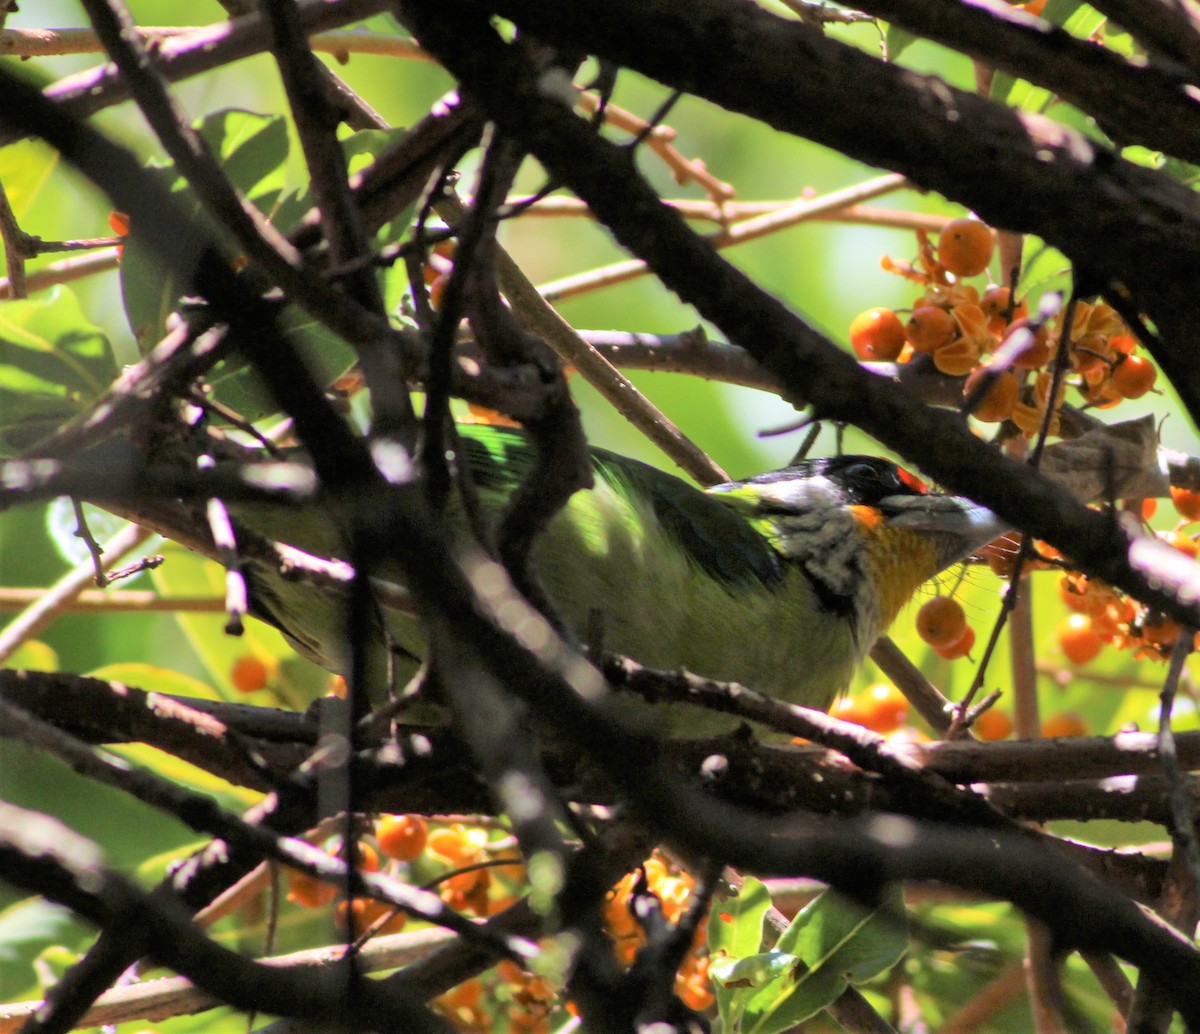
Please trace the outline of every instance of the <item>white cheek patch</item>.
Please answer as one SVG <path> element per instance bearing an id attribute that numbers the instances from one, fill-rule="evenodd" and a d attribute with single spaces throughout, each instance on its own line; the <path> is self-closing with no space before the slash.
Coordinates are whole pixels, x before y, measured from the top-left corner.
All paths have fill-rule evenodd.
<path id="1" fill-rule="evenodd" d="M 844 507 L 827 505 L 802 515 L 789 517 L 780 544 L 785 553 L 803 563 L 810 576 L 832 595 L 853 600 L 861 586 L 862 573 L 859 563 L 863 542 L 857 518 Z"/>

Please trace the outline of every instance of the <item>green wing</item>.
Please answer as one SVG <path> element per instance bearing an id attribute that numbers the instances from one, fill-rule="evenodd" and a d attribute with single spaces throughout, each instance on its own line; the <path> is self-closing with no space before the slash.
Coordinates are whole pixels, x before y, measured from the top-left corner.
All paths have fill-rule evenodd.
<path id="1" fill-rule="evenodd" d="M 645 509 L 691 562 L 712 577 L 729 586 L 742 586 L 755 582 L 772 587 L 783 579 L 783 561 L 777 551 L 741 514 L 738 507 L 718 496 L 711 496 L 672 475 L 640 462 L 602 449 L 592 449 L 593 475 L 619 497 L 627 499 L 636 506 L 627 519 L 642 520 Z M 481 490 L 511 492 L 527 474 L 533 462 L 533 452 L 524 435 L 511 429 L 485 425 L 461 425 L 459 429 L 470 473 Z M 567 514 L 586 506 L 587 492 L 577 494 Z"/>

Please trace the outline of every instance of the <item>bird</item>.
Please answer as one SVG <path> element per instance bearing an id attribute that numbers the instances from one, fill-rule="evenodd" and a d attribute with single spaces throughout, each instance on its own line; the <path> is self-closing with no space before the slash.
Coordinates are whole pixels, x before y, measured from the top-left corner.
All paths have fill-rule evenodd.
<path id="1" fill-rule="evenodd" d="M 601 448 L 590 450 L 594 487 L 576 492 L 534 543 L 532 568 L 561 628 L 582 642 L 598 627 L 604 650 L 631 657 L 645 666 L 738 683 L 780 700 L 825 710 L 846 689 L 868 651 L 922 584 L 1008 530 L 995 514 L 965 498 L 928 491 L 915 477 L 887 459 L 857 455 L 803 460 L 778 470 L 703 490 L 667 472 Z M 314 598 L 312 587 L 281 582 L 277 571 L 246 565 L 254 613 L 279 628 L 298 650 L 328 669 L 344 674 L 348 656 L 338 600 Z M 483 512 L 494 520 L 534 461 L 533 449 L 523 432 L 496 424 L 459 424 L 456 461 L 469 474 Z M 380 676 L 386 642 L 394 676 L 413 671 L 425 652 L 421 630 L 411 613 L 385 614 L 389 635 L 373 631 L 373 679 Z M 331 521 L 258 519 L 259 529 L 309 554 L 341 555 Z M 670 719 L 672 733 L 706 729 L 704 719 Z"/>

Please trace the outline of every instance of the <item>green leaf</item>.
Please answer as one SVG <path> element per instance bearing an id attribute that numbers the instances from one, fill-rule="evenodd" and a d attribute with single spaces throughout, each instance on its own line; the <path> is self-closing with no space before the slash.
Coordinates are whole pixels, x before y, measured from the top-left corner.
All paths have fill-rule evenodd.
<path id="1" fill-rule="evenodd" d="M 239 812 L 259 802 L 262 798 L 262 794 L 232 784 L 165 751 L 143 744 L 119 744 L 107 749 L 139 768 L 152 772 L 170 782 L 198 793 L 214 797 L 220 806 Z"/>
<path id="2" fill-rule="evenodd" d="M 360 172 L 391 144 L 407 132 L 402 129 L 387 130 L 361 130 L 342 138 L 341 144 L 351 175 Z M 285 234 L 295 228 L 303 217 L 314 206 L 310 187 L 285 195 L 272 215 L 272 220 Z M 396 312 L 408 287 L 407 273 L 402 262 L 395 264 L 382 272 L 381 278 L 385 304 L 389 312 Z M 415 204 L 402 210 L 376 232 L 373 243 L 377 249 L 399 242 L 408 230 L 413 216 Z"/>
<path id="3" fill-rule="evenodd" d="M 278 325 L 298 349 L 319 382 L 330 383 L 348 371 L 355 361 L 355 352 L 344 340 L 295 305 L 287 305 L 277 317 Z M 218 364 L 210 378 L 215 397 L 224 405 L 235 411 L 248 422 L 256 422 L 277 413 L 279 408 L 258 377 L 242 358 L 236 357 Z"/>
<path id="4" fill-rule="evenodd" d="M 989 97 L 1023 110 L 1042 113 L 1046 111 L 1056 98 L 1052 92 L 1021 79 L 1016 78 L 1007 72 L 1000 71 L 994 76 Z M 1081 38 L 1087 38 L 1103 24 L 1105 18 L 1092 8 L 1075 0 L 1049 0 L 1040 17 Z"/>
<path id="5" fill-rule="evenodd" d="M 1167 157 L 1162 163 L 1161 168 L 1170 176 L 1183 185 L 1193 187 L 1200 181 L 1200 166 L 1172 157 Z"/>
<path id="6" fill-rule="evenodd" d="M 777 944 L 775 953 L 796 960 L 797 964 L 778 974 L 751 993 L 742 1010 L 742 1030 L 756 1034 L 778 1034 L 818 1012 L 835 1000 L 850 984 L 863 982 L 891 968 L 902 957 L 908 946 L 907 932 L 899 918 L 905 914 L 897 892 L 889 895 L 890 903 L 868 913 L 827 890 L 797 914 Z"/>
<path id="7" fill-rule="evenodd" d="M 752 877 L 747 877 L 736 895 L 727 899 L 718 899 L 711 910 L 707 929 L 709 950 L 712 955 L 719 953 L 738 959 L 757 954 L 762 944 L 763 921 L 771 903 L 768 890 L 762 882 Z"/>
<path id="8" fill-rule="evenodd" d="M 52 946 L 66 946 L 74 949 L 83 947 L 91 935 L 84 925 L 73 918 L 68 910 L 37 896 L 18 901 L 0 911 L 0 997 L 9 1002 L 36 995 L 35 961 L 42 952 Z"/>
<path id="9" fill-rule="evenodd" d="M 285 122 L 282 116 L 268 116 L 232 109 L 214 113 L 195 125 L 232 184 L 262 211 L 270 211 L 277 203 L 285 185 L 284 178 L 289 147 Z M 121 282 L 126 315 L 139 347 L 144 353 L 165 334 L 167 317 L 178 308 L 178 300 L 188 289 L 187 281 L 165 264 L 142 240 L 135 223 L 130 229 L 121 264 Z M 214 225 L 205 217 L 199 198 L 172 164 L 148 170 L 173 194 L 185 217 Z"/>
<path id="10" fill-rule="evenodd" d="M 227 175 L 283 234 L 292 231 L 313 205 L 310 188 L 285 194 L 283 174 L 289 149 L 283 119 L 227 110 L 200 124 L 200 131 L 219 158 Z M 178 308 L 179 296 L 187 286 L 165 272 L 153 254 L 129 244 L 122 265 L 122 281 L 130 324 L 143 350 L 162 337 L 167 317 Z M 278 325 L 298 348 L 319 382 L 330 383 L 352 367 L 356 354 L 348 344 L 295 305 L 287 305 L 278 318 Z M 235 357 L 218 364 L 210 378 L 215 398 L 250 423 L 278 413 L 278 406 L 242 357 Z M 370 163 L 380 151 L 404 134 L 404 129 L 358 131 L 340 142 L 352 174 Z M 412 217 L 408 208 L 380 229 L 376 236 L 377 247 L 399 240 Z M 195 216 L 200 216 L 200 205 L 181 178 L 173 178 L 169 184 Z M 400 279 L 400 290 L 407 284 L 402 269 L 387 273 L 384 286 L 390 300 L 396 292 L 393 281 Z M 173 169 L 161 170 L 173 176 Z"/>
<path id="11" fill-rule="evenodd" d="M 869 912 L 830 891 L 825 891 L 799 912 L 777 943 L 778 950 L 794 952 L 812 968 L 833 965 L 855 983 L 865 981 L 890 968 L 904 954 L 908 941 L 903 900 L 897 889 L 887 894 L 885 902 Z"/>
<path id="12" fill-rule="evenodd" d="M 175 618 L 208 673 L 215 690 L 204 687 L 209 698 L 247 700 L 232 687 L 230 672 L 238 659 L 249 654 L 279 662 L 278 678 L 272 686 L 251 698 L 256 703 L 279 703 L 299 710 L 326 691 L 327 675 L 315 665 L 298 656 L 277 631 L 253 619 L 246 622 L 244 634 L 236 637 L 224 632 L 225 615 L 217 613 L 180 613 Z M 166 595 L 222 598 L 225 591 L 225 572 L 221 566 L 185 550 L 167 548 L 165 564 L 151 572 L 156 589 Z"/>
<path id="13" fill-rule="evenodd" d="M 27 640 L 10 655 L 4 664 L 5 668 L 30 671 L 55 672 L 60 670 L 59 658 L 56 651 L 47 644 L 39 640 Z"/>
<path id="14" fill-rule="evenodd" d="M 222 699 L 211 687 L 196 679 L 174 670 L 139 662 L 124 662 L 105 666 L 89 673 L 89 677 L 111 682 L 116 682 L 150 692 L 214 701 Z"/>
<path id="15" fill-rule="evenodd" d="M 1071 284 L 1071 263 L 1060 251 L 1033 237 L 1029 237 L 1026 242 L 1025 253 L 1018 289 L 1020 295 L 1032 298 L 1040 298 L 1050 291 L 1061 291 L 1065 300 Z"/>
<path id="16" fill-rule="evenodd" d="M 888 24 L 885 35 L 885 47 L 886 57 L 889 62 L 896 62 L 901 54 L 919 38 L 914 34 L 904 29 Z"/>
<path id="17" fill-rule="evenodd" d="M 709 974 L 713 981 L 722 1029 L 726 1031 L 751 1030 L 753 1021 L 746 1014 L 751 1004 L 763 990 L 789 983 L 795 971 L 803 964 L 796 956 L 777 951 L 769 951 L 740 959 L 726 958 L 710 963 Z"/>
<path id="18" fill-rule="evenodd" d="M 118 371 L 110 341 L 101 329 L 87 320 L 74 294 L 67 288 L 58 286 L 37 298 L 0 302 L 0 449 L 9 453 L 23 450 L 50 435 L 60 424 L 82 412 L 107 388 Z"/>
<path id="19" fill-rule="evenodd" d="M 58 152 L 39 140 L 23 140 L 0 148 L 0 181 L 3 185 L 11 207 L 19 223 L 27 216 L 58 162 Z"/>

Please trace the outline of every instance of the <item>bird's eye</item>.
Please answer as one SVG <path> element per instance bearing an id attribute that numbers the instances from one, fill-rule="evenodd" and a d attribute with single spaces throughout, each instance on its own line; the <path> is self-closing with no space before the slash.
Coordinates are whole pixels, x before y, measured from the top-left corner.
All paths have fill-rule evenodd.
<path id="1" fill-rule="evenodd" d="M 863 462 L 855 462 L 844 468 L 843 475 L 847 481 L 858 482 L 875 482 L 879 480 L 879 471 L 870 464 Z"/>

